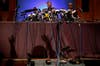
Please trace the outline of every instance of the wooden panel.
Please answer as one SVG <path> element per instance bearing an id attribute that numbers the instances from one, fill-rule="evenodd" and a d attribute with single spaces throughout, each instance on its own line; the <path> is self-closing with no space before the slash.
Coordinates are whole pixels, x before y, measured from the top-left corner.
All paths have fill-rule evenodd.
<path id="1" fill-rule="evenodd" d="M 100 0 L 90 0 L 89 7 L 90 7 L 89 10 L 90 8 L 89 12 L 84 12 L 83 14 L 79 12 L 79 16 L 82 18 L 80 19 L 91 20 L 89 21 L 93 20 L 97 20 L 95 19 L 100 20 Z M 82 6 L 81 0 L 76 0 L 76 8 L 81 8 L 81 4 Z"/>
<path id="2" fill-rule="evenodd" d="M 100 0 L 94 0 L 94 19 L 99 19 L 100 21 Z"/>
<path id="3" fill-rule="evenodd" d="M 4 13 L 4 11 L 0 11 L 0 16 L 1 14 L 0 18 L 1 16 L 0 22 L 1 20 L 4 21 L 13 21 L 14 14 L 15 12 L 16 4 L 16 0 L 9 0 L 9 11 L 5 11 Z"/>
<path id="4" fill-rule="evenodd" d="M 91 14 L 91 12 L 92 8 L 89 8 L 90 9 L 89 12 L 82 12 L 78 11 L 79 13 L 79 15 L 81 19 L 90 20 L 92 19 Z M 76 0 L 76 8 L 82 8 L 82 4 L 81 0 Z M 90 0 L 89 7 L 91 6 L 91 4 L 92 0 L 91 2 Z"/>

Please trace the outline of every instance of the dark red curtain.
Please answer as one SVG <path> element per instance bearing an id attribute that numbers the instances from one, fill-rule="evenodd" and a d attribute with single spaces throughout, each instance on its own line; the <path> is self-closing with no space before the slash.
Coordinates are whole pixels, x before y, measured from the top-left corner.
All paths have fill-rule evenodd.
<path id="1" fill-rule="evenodd" d="M 10 57 L 10 47 L 11 49 L 10 44 L 8 38 L 12 35 L 14 35 L 16 38 L 15 47 L 16 53 L 18 58 L 25 58 L 27 57 L 27 53 L 34 54 L 39 54 L 43 53 L 42 50 L 46 51 L 44 53 L 47 51 L 46 48 L 46 44 L 41 37 L 42 36 L 45 34 L 48 38 L 50 41 L 50 45 L 51 51 L 52 49 L 55 53 L 56 55 L 57 43 L 57 23 L 37 23 L 29 22 L 27 23 L 0 23 L 0 50 L 5 56 L 6 57 Z M 75 54 L 77 55 L 86 56 L 90 56 L 88 57 L 98 55 L 100 54 L 100 24 L 90 23 L 72 23 L 66 24 L 68 23 L 62 23 L 64 24 L 60 24 L 60 32 L 59 30 L 60 36 L 60 43 L 61 41 L 60 49 L 65 48 L 63 47 L 69 46 L 74 49 L 75 49 Z M 33 50 L 35 47 L 40 48 L 42 49 L 36 49 L 36 51 L 33 51 Z M 41 47 L 38 47 L 39 46 Z"/>

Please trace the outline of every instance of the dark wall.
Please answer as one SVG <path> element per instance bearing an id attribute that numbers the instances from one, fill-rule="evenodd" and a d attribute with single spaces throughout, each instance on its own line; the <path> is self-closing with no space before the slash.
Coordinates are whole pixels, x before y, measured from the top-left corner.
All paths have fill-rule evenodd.
<path id="1" fill-rule="evenodd" d="M 9 11 L 9 0 L 0 0 L 0 11 Z"/>
<path id="2" fill-rule="evenodd" d="M 5 0 L 5 2 L 2 1 L 4 0 L 0 0 L 0 21 L 12 21 L 13 19 L 14 14 L 15 12 L 16 4 L 16 0 Z"/>
<path id="3" fill-rule="evenodd" d="M 83 12 L 89 12 L 89 4 L 90 0 L 82 0 L 82 8 Z"/>
<path id="4" fill-rule="evenodd" d="M 92 21 L 90 20 L 100 20 L 100 6 L 99 8 L 100 4 L 100 0 L 76 0 L 76 8 L 82 8 L 83 9 L 83 13 L 81 12 L 79 12 L 80 17 L 84 19 Z"/>

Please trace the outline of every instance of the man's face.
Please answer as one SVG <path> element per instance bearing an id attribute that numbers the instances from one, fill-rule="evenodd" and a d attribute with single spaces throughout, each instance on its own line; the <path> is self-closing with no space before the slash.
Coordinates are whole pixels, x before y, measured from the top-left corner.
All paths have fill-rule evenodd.
<path id="1" fill-rule="evenodd" d="M 47 5 L 48 7 L 52 7 L 52 3 L 51 2 L 47 2 Z"/>
<path id="2" fill-rule="evenodd" d="M 73 4 L 72 3 L 68 3 L 68 7 L 69 9 L 73 9 Z"/>

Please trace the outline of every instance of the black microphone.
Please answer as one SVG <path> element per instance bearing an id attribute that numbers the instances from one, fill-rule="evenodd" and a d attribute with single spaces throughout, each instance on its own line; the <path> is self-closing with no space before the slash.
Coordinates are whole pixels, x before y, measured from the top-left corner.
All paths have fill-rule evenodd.
<path id="1" fill-rule="evenodd" d="M 15 9 L 16 12 L 20 7 L 20 5 L 18 5 Z"/>

